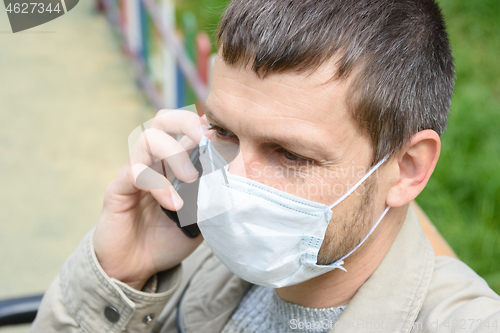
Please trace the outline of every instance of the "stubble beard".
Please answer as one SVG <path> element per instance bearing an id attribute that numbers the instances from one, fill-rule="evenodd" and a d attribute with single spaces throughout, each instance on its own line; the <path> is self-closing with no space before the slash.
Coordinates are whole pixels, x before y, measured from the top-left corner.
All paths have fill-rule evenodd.
<path id="1" fill-rule="evenodd" d="M 371 177 L 363 183 L 365 190 L 356 206 L 351 208 L 347 216 L 332 218 L 326 233 L 325 238 L 318 254 L 317 265 L 328 265 L 333 263 L 351 251 L 367 236 L 374 222 L 374 209 L 372 200 L 377 187 L 376 178 Z"/>

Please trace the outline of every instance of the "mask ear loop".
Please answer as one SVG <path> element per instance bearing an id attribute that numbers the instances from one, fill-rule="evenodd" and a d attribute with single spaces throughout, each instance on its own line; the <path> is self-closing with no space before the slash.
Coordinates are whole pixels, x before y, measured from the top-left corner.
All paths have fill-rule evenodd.
<path id="1" fill-rule="evenodd" d="M 366 174 L 348 191 L 340 198 L 331 205 L 327 207 L 329 208 L 327 209 L 331 209 L 337 205 L 350 195 L 374 172 L 386 161 L 391 154 L 388 154 L 380 161 Z"/>
<path id="2" fill-rule="evenodd" d="M 331 209 L 337 205 L 341 202 L 348 196 L 351 194 L 376 170 L 392 155 L 392 151 L 391 153 L 387 155 L 380 161 L 366 174 L 347 192 L 333 204 L 327 207 L 325 205 L 325 218 L 327 215 L 327 209 Z M 332 264 L 343 270 L 346 272 L 348 271 L 342 266 L 344 264 L 344 260 L 360 247 L 364 243 L 377 227 L 383 219 L 391 207 L 388 205 L 384 211 L 370 231 L 364 238 L 355 248 Z"/>
<path id="3" fill-rule="evenodd" d="M 360 243 L 352 250 L 334 263 L 334 265 L 337 265 L 342 266 L 344 263 L 343 259 L 344 260 L 360 247 L 368 238 L 373 232 L 377 227 L 383 219 L 391 207 L 387 206 L 386 208 L 375 224 L 371 229 L 370 231 Z M 343 270 L 347 272 L 344 267 L 338 267 Z"/>

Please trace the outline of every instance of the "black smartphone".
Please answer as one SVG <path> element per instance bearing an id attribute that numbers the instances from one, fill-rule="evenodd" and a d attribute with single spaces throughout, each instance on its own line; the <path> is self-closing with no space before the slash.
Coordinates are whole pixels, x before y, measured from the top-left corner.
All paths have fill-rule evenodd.
<path id="1" fill-rule="evenodd" d="M 199 158 L 199 148 L 197 145 L 190 154 L 190 159 L 199 174 L 198 178 L 193 183 L 186 183 L 176 178 L 172 181 L 172 186 L 183 200 L 184 204 L 180 210 L 176 211 L 172 211 L 165 208 L 161 207 L 165 214 L 176 223 L 179 228 L 183 231 L 185 235 L 191 238 L 195 238 L 200 234 L 200 230 L 197 225 L 197 201 L 199 181 L 202 174 L 202 167 Z M 182 223 L 184 226 L 181 225 L 180 219 L 182 218 Z"/>

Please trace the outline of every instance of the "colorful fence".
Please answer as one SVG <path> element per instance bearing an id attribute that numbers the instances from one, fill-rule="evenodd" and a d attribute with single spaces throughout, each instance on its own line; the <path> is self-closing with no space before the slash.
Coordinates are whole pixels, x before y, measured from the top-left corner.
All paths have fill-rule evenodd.
<path id="1" fill-rule="evenodd" d="M 208 94 L 209 71 L 212 65 L 211 44 L 210 39 L 206 33 L 197 31 L 196 17 L 189 12 L 183 14 L 180 24 L 175 23 L 175 6 L 173 0 L 97 0 L 98 7 L 105 13 L 121 39 L 124 52 L 132 61 L 138 79 L 148 98 L 156 109 L 174 109 L 197 103 L 200 116 L 203 112 L 201 107 Z"/>

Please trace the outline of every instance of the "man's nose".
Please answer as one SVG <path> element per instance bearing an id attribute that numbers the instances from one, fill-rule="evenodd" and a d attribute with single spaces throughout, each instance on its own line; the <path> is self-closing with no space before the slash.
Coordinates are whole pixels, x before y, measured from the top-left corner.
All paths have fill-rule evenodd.
<path id="1" fill-rule="evenodd" d="M 232 174 L 247 178 L 246 174 L 245 161 L 244 161 L 242 152 L 240 150 L 235 158 L 229 163 L 229 167 L 228 171 Z"/>

